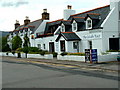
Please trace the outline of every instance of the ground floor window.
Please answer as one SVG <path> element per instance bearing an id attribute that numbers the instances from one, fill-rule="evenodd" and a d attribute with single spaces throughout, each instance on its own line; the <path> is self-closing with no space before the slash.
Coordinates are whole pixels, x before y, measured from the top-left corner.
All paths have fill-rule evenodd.
<path id="1" fill-rule="evenodd" d="M 61 51 L 65 52 L 65 41 L 60 41 L 60 43 Z"/>
<path id="2" fill-rule="evenodd" d="M 41 48 L 41 44 L 39 44 L 37 45 L 40 50 Z"/>
<path id="3" fill-rule="evenodd" d="M 43 48 L 46 49 L 45 46 L 45 44 L 43 44 Z"/>
<path id="4" fill-rule="evenodd" d="M 73 42 L 73 49 L 78 49 L 78 42 Z"/>

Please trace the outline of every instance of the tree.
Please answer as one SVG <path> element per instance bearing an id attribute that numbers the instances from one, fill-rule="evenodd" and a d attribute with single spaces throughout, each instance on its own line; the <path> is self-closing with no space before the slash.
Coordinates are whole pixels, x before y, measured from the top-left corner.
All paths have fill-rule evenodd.
<path id="1" fill-rule="evenodd" d="M 28 37 L 27 34 L 25 34 L 24 39 L 23 47 L 24 46 L 25 47 L 29 47 L 30 46 L 30 42 Z"/>
<path id="2" fill-rule="evenodd" d="M 16 50 L 17 48 L 21 48 L 22 44 L 22 40 L 18 35 L 14 37 L 13 36 L 12 43 L 12 50 Z"/>
<path id="3" fill-rule="evenodd" d="M 29 39 L 27 35 L 27 33 L 24 38 L 24 40 L 23 47 L 24 45 L 23 51 L 26 55 L 26 59 L 27 57 L 27 55 L 29 51 L 29 48 L 28 48 L 30 45 Z"/>
<path id="4" fill-rule="evenodd" d="M 3 37 L 2 38 L 2 43 L 0 48 L 2 48 L 2 52 L 4 52 L 11 51 L 11 50 L 8 44 L 7 43 L 7 36 Z"/>

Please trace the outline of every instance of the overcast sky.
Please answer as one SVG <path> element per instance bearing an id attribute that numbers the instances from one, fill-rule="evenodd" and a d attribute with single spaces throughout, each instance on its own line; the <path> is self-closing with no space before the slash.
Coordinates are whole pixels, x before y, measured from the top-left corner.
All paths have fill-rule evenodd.
<path id="1" fill-rule="evenodd" d="M 22 25 L 25 18 L 25 16 L 29 16 L 29 19 L 32 21 L 39 19 L 41 19 L 41 13 L 42 13 L 44 8 L 47 8 L 48 12 L 49 14 L 50 12 L 50 19 L 51 21 L 59 19 L 62 19 L 63 17 L 63 10 L 67 8 L 67 5 L 72 5 L 72 9 L 77 11 L 75 12 L 78 13 L 92 9 L 103 6 L 110 4 L 109 0 L 0 0 L 0 30 L 3 31 L 13 31 L 14 29 L 14 25 L 16 20 L 19 20 L 20 24 Z"/>

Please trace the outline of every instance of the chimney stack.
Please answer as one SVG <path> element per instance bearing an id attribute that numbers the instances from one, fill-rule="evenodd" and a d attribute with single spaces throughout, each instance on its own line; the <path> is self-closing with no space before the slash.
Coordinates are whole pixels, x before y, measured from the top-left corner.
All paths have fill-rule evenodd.
<path id="1" fill-rule="evenodd" d="M 63 13 L 64 13 L 64 14 L 63 18 L 64 16 L 64 20 L 67 20 L 70 16 L 71 15 L 75 14 L 75 10 L 72 10 L 72 6 L 71 5 L 67 5 L 67 9 L 65 9 Z"/>
<path id="2" fill-rule="evenodd" d="M 19 21 L 17 19 L 16 22 L 14 25 L 15 25 L 15 29 L 20 26 Z"/>
<path id="3" fill-rule="evenodd" d="M 30 23 L 29 17 L 27 15 L 26 18 L 24 21 L 24 25 L 26 25 Z"/>
<path id="4" fill-rule="evenodd" d="M 49 20 L 49 13 L 47 13 L 47 9 L 43 9 L 42 18 L 42 20 Z"/>

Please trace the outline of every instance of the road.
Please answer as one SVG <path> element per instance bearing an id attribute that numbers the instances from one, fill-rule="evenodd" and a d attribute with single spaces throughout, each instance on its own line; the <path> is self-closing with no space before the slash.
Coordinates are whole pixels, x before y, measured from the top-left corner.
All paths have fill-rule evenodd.
<path id="1" fill-rule="evenodd" d="M 84 70 L 84 71 L 78 68 L 71 67 L 57 66 L 48 65 L 40 64 L 35 64 L 24 62 L 16 62 L 7 60 L 3 60 L 2 65 L 2 84 L 2 88 L 118 88 L 118 81 L 116 77 L 112 76 L 105 75 L 100 73 L 95 73 L 87 71 Z"/>

